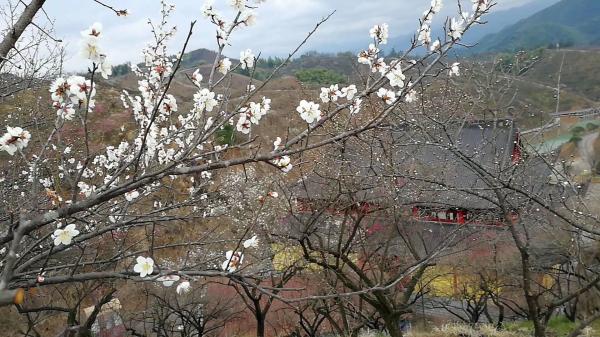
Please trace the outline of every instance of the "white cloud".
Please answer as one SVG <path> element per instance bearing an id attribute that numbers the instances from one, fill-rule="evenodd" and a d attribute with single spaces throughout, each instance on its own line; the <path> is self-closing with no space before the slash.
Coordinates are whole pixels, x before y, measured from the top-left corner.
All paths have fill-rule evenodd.
<path id="1" fill-rule="evenodd" d="M 330 0 L 326 1 L 314 0 L 268 0 L 257 9 L 258 20 L 256 25 L 237 32 L 232 39 L 232 45 L 224 53 L 228 55 L 237 55 L 241 49 L 251 48 L 264 56 L 275 55 L 286 55 L 299 43 L 321 18 L 336 10 L 334 15 L 316 34 L 301 51 L 318 50 L 329 51 L 350 49 L 354 46 L 366 45 L 369 41 L 368 30 L 374 24 L 386 22 L 390 25 L 390 37 L 411 34 L 417 29 L 418 19 L 422 12 L 429 6 L 430 0 L 411 0 L 407 1 L 387 0 Z M 66 42 L 67 56 L 70 61 L 65 63 L 68 71 L 85 69 L 86 62 L 77 55 L 78 48 L 79 32 L 95 21 L 102 22 L 106 30 L 103 42 L 104 49 L 114 64 L 130 61 L 136 62 L 140 60 L 139 51 L 152 38 L 146 18 L 158 18 L 160 5 L 158 1 L 125 0 L 112 2 L 117 9 L 126 8 L 131 11 L 131 15 L 124 17 L 118 17 L 113 13 L 91 1 L 71 0 L 62 0 L 47 3 L 45 8 L 51 17 L 56 18 L 56 34 Z M 171 21 L 178 25 L 178 34 L 172 45 L 172 53 L 179 51 L 191 21 L 198 20 L 188 49 L 204 48 L 215 49 L 214 28 L 201 17 L 200 9 L 202 2 L 197 0 L 173 0 L 177 7 Z M 504 0 L 496 9 L 504 9 L 523 4 L 534 0 Z M 445 11 L 440 15 L 453 15 L 457 9 L 452 0 L 447 0 Z M 232 12 L 227 10 L 226 2 L 217 0 L 218 7 L 231 16 Z M 77 7 L 77 14 L 65 15 L 66 11 Z"/>

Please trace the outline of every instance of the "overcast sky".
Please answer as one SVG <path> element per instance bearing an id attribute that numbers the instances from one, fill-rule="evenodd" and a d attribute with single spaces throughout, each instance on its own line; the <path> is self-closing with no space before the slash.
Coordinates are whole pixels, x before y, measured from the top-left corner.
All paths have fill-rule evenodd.
<path id="1" fill-rule="evenodd" d="M 232 40 L 232 46 L 226 49 L 225 54 L 238 58 L 240 50 L 248 48 L 265 56 L 276 55 L 285 55 L 295 47 L 322 17 L 335 10 L 335 14 L 306 45 L 303 50 L 333 51 L 342 50 L 363 41 L 366 46 L 369 42 L 368 31 L 373 24 L 385 22 L 389 24 L 391 37 L 411 34 L 416 28 L 418 18 L 429 5 L 430 0 L 267 0 L 257 9 L 258 19 L 254 26 L 237 31 Z M 158 0 L 103 0 L 119 9 L 127 8 L 132 13 L 126 17 L 120 17 L 90 0 L 47 1 L 45 8 L 51 18 L 55 18 L 56 35 L 65 42 L 68 60 L 64 65 L 67 71 L 84 69 L 87 63 L 78 54 L 80 32 L 96 20 L 104 25 L 102 46 L 113 64 L 140 60 L 140 51 L 151 38 L 147 18 L 158 18 L 160 5 Z M 203 48 L 215 49 L 214 28 L 201 15 L 200 10 L 203 0 L 170 0 L 177 6 L 171 22 L 179 28 L 179 34 L 170 45 L 173 51 L 179 50 L 190 22 L 198 19 L 188 50 Z M 501 10 L 525 4 L 534 0 L 498 0 L 499 4 L 494 10 Z M 445 6 L 442 15 L 456 15 L 456 1 L 444 0 Z M 216 7 L 229 18 L 233 13 L 227 7 L 228 0 L 215 0 Z"/>

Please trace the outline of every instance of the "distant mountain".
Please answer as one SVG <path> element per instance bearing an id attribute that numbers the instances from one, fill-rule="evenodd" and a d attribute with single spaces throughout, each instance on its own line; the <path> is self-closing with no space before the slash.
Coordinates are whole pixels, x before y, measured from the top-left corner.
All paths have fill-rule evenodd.
<path id="1" fill-rule="evenodd" d="M 560 0 L 534 0 L 524 5 L 503 10 L 492 9 L 490 13 L 483 19 L 485 25 L 478 25 L 469 30 L 464 36 L 462 42 L 469 45 L 473 45 L 486 36 L 500 32 L 503 29 L 516 23 L 520 20 L 527 18 L 536 13 L 558 2 Z M 413 35 L 403 35 L 391 38 L 389 43 L 384 49 L 387 53 L 393 48 L 396 50 L 403 50 L 408 46 Z M 431 34 L 436 37 L 444 34 L 443 30 L 439 29 Z M 434 26 L 441 27 L 443 22 L 435 22 Z M 364 48 L 361 44 L 356 48 Z M 450 15 L 453 13 L 446 13 Z"/>
<path id="2" fill-rule="evenodd" d="M 463 42 L 467 44 L 473 44 L 480 41 L 484 37 L 499 32 L 503 29 L 544 9 L 558 2 L 560 0 L 534 0 L 524 5 L 504 10 L 496 10 L 494 7 L 489 14 L 483 18 L 485 25 L 476 26 L 465 34 Z"/>
<path id="3" fill-rule="evenodd" d="M 203 48 L 201 48 L 185 53 L 183 57 L 182 56 L 181 67 L 184 69 L 195 67 L 205 64 L 212 64 L 217 55 L 218 54 L 214 51 Z"/>
<path id="4" fill-rule="evenodd" d="M 563 0 L 510 26 L 503 29 L 499 32 L 482 38 L 478 45 L 474 50 L 478 52 L 485 52 L 514 51 L 524 49 L 531 49 L 554 46 L 558 44 L 563 47 L 578 46 L 597 46 L 600 42 L 600 0 Z"/>

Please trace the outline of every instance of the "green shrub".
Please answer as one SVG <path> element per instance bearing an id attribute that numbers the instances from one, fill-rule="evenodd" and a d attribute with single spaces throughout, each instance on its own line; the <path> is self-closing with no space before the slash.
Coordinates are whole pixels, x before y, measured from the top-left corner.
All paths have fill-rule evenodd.
<path id="1" fill-rule="evenodd" d="M 298 70 L 295 74 L 299 81 L 310 84 L 327 85 L 343 83 L 347 80 L 343 75 L 331 70 L 320 68 L 313 68 L 311 69 Z"/>
<path id="2" fill-rule="evenodd" d="M 585 132 L 585 128 L 581 126 L 577 126 L 573 128 L 572 127 L 571 132 L 575 135 L 581 134 Z"/>
<path id="3" fill-rule="evenodd" d="M 223 128 L 217 131 L 216 132 L 216 142 L 220 145 L 233 145 L 235 140 L 235 135 L 234 128 L 232 125 L 226 124 Z"/>

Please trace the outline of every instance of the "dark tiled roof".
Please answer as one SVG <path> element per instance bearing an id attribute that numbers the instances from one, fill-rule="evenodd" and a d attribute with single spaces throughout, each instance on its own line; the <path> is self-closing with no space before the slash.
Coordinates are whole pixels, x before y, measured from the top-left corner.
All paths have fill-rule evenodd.
<path id="1" fill-rule="evenodd" d="M 371 203 L 384 203 L 393 200 L 397 204 L 424 204 L 448 208 L 490 209 L 497 207 L 487 199 L 494 200 L 495 195 L 481 175 L 508 180 L 528 193 L 545 197 L 549 194 L 561 193 L 547 183 L 551 168 L 540 158 L 529 158 L 517 164 L 513 163 L 513 151 L 518 142 L 518 129 L 512 120 L 481 121 L 432 126 L 426 130 L 405 126 L 380 129 L 370 134 L 349 140 L 335 152 L 329 152 L 329 161 L 301 180 L 293 189 L 300 199 L 329 200 L 333 197 Z M 515 200 L 524 197 L 514 193 Z"/>

